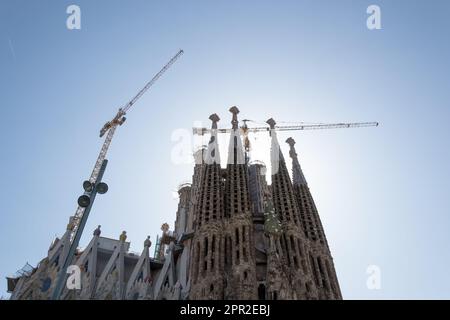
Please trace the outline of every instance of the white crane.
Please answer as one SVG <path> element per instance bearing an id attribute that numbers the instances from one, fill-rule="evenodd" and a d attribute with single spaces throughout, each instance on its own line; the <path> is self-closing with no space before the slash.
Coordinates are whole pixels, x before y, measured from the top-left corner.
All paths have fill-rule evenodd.
<path id="1" fill-rule="evenodd" d="M 126 120 L 125 115 L 136 102 L 164 73 L 183 53 L 181 49 L 126 105 L 119 109 L 115 117 L 104 125 L 100 132 L 100 137 L 106 136 L 93 170 L 89 179 L 82 184 L 86 192 L 78 200 L 78 207 L 73 217 L 72 215 L 68 228 L 70 232 L 70 246 L 66 254 L 60 258 L 60 269 L 56 281 L 57 281 L 52 296 L 52 300 L 58 300 L 63 289 L 64 281 L 67 276 L 66 271 L 69 264 L 71 262 L 79 242 L 97 191 L 99 193 L 105 193 L 108 188 L 106 184 L 101 182 L 102 177 L 106 167 L 107 161 L 105 158 L 117 127 L 122 125 Z"/>
<path id="2" fill-rule="evenodd" d="M 136 102 L 176 61 L 185 51 L 180 50 L 135 96 L 124 106 L 120 108 L 114 118 L 106 123 L 100 131 L 100 137 L 103 137 L 107 132 L 107 134 L 90 177 L 89 181 L 92 185 L 96 182 L 99 172 L 107 153 L 117 127 L 122 125 L 126 120 L 125 116 L 130 109 Z M 79 223 L 85 210 L 85 207 L 78 206 L 78 207 L 71 221 L 72 232 L 71 239 L 72 240 L 79 226 Z"/>

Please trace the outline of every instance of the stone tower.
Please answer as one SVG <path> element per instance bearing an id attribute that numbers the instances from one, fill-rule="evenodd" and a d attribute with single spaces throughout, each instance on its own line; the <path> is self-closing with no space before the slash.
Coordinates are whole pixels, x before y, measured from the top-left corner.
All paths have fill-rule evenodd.
<path id="1" fill-rule="evenodd" d="M 201 184 L 204 172 L 205 162 L 205 155 L 208 149 L 204 146 L 198 150 L 194 154 L 194 161 L 195 159 L 194 172 L 192 178 L 189 212 L 187 222 L 187 228 L 186 228 L 189 233 L 194 231 L 194 223 L 196 219 L 195 213 L 198 206 L 197 206 L 200 193 Z"/>
<path id="2" fill-rule="evenodd" d="M 308 238 L 310 246 L 308 259 L 313 272 L 314 281 L 318 290 L 319 299 L 342 299 L 342 298 L 332 257 L 328 245 L 324 230 L 315 204 L 300 165 L 296 151 L 294 146 L 295 142 L 293 138 L 289 138 L 285 141 L 290 145 L 290 150 L 289 154 L 292 159 L 293 183 L 294 194 L 299 208 L 301 222 L 305 236 Z"/>
<path id="3" fill-rule="evenodd" d="M 186 299 L 189 295 L 191 283 L 191 268 L 193 245 L 192 236 L 195 230 L 196 210 L 198 207 L 198 201 L 200 193 L 200 189 L 205 165 L 204 157 L 207 151 L 204 146 L 194 153 L 194 161 L 195 159 L 194 172 L 192 178 L 192 183 L 190 189 L 190 194 L 188 198 L 189 208 L 186 219 L 186 224 L 184 232 L 179 233 L 180 237 L 184 234 L 189 235 L 182 243 L 184 247 L 181 259 L 182 259 L 182 265 L 180 269 L 181 285 L 181 294 L 183 299 Z M 181 202 L 181 196 L 180 198 L 180 204 Z"/>
<path id="4" fill-rule="evenodd" d="M 189 288 L 189 281 L 188 277 L 189 269 L 189 264 L 191 245 L 191 238 L 183 239 L 184 235 L 190 232 L 189 225 L 191 222 L 189 218 L 192 211 L 191 210 L 192 186 L 187 183 L 180 185 L 178 190 L 179 200 L 178 209 L 176 214 L 175 229 L 173 235 L 179 245 L 183 245 L 184 249 L 179 257 L 180 265 L 179 275 L 178 279 L 180 287 L 180 292 L 182 297 L 187 296 Z"/>
<path id="5" fill-rule="evenodd" d="M 286 261 L 289 269 L 288 274 L 289 280 L 291 284 L 291 289 L 284 292 L 275 293 L 274 299 L 278 298 L 287 299 L 309 299 L 317 297 L 317 291 L 311 275 L 311 270 L 308 264 L 308 258 L 307 253 L 309 249 L 308 242 L 302 227 L 298 205 L 294 195 L 293 186 L 288 173 L 283 155 L 280 148 L 275 129 L 276 122 L 271 118 L 266 122 L 270 125 L 271 143 L 272 188 L 272 195 L 274 210 L 281 223 L 282 228 L 281 245 L 283 257 Z"/>
<path id="6" fill-rule="evenodd" d="M 270 185 L 266 179 L 266 166 L 257 160 L 249 163 L 245 154 L 238 121 L 238 108 L 232 106 L 232 129 L 219 132 L 231 132 L 229 141 L 226 168 L 222 168 L 218 142 L 218 117 L 215 113 L 209 117 L 212 122 L 211 135 L 208 145 L 194 153 L 195 165 L 191 183 L 182 184 L 178 190 L 179 198 L 174 231 L 165 222 L 162 227 L 162 237 L 156 240 L 154 257 L 150 258 L 150 236 L 144 242 L 144 247 L 140 255 L 129 251 L 130 246 L 125 231 L 116 239 L 101 237 L 100 225 L 94 232 L 92 240 L 86 248 L 77 250 L 72 262 L 80 267 L 82 289 L 77 291 L 64 289 L 60 299 L 114 299 L 147 300 L 264 299 L 268 300 L 289 299 L 342 299 L 334 264 L 320 218 L 299 162 L 292 137 L 288 139 L 292 161 L 292 181 L 289 175 L 284 157 L 279 144 L 274 119 L 269 119 L 271 146 L 270 152 L 272 173 Z M 8 278 L 8 290 L 12 292 L 11 299 L 48 299 L 54 287 L 60 260 L 68 250 L 72 223 L 68 224 L 65 234 L 52 243 L 45 258 L 33 270 Z"/>
<path id="7" fill-rule="evenodd" d="M 250 207 L 250 197 L 248 185 L 248 174 L 237 117 L 239 111 L 237 107 L 232 107 L 229 111 L 233 114 L 232 119 L 232 131 L 230 137 L 225 184 L 225 257 L 225 271 L 227 278 L 225 295 L 227 299 L 257 299 L 255 251 L 254 238 L 252 214 Z"/>
<path id="8" fill-rule="evenodd" d="M 187 183 L 180 186 L 178 190 L 179 200 L 178 209 L 176 213 L 175 228 L 174 232 L 177 237 L 182 234 L 186 232 L 188 228 L 188 216 L 190 211 L 191 199 L 192 188 L 190 184 Z"/>
<path id="9" fill-rule="evenodd" d="M 255 161 L 248 166 L 249 184 L 250 197 L 252 206 L 253 222 L 255 248 L 256 278 L 258 289 L 258 299 L 266 299 L 267 283 L 266 284 L 267 272 L 267 266 L 268 254 L 266 249 L 268 245 L 268 242 L 266 238 L 265 218 L 266 208 L 264 201 L 270 192 L 266 180 L 266 168 L 263 162 Z"/>
<path id="10" fill-rule="evenodd" d="M 201 180 L 198 201 L 196 205 L 194 226 L 195 232 L 193 239 L 192 248 L 190 292 L 190 299 L 224 299 L 224 293 L 223 252 L 223 221 L 224 213 L 223 196 L 224 198 L 221 172 L 219 148 L 217 138 L 217 123 L 220 119 L 215 113 L 209 117 L 212 122 L 212 129 L 211 138 L 209 142 Z"/>

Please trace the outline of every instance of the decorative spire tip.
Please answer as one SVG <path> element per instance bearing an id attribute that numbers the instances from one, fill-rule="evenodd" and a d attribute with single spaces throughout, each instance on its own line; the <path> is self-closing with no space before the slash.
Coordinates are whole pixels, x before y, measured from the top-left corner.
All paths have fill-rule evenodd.
<path id="1" fill-rule="evenodd" d="M 265 122 L 268 124 L 269 124 L 270 128 L 271 129 L 273 129 L 271 130 L 275 129 L 276 122 L 275 121 L 273 118 L 271 118 Z"/>
<path id="2" fill-rule="evenodd" d="M 212 122 L 212 129 L 217 129 L 217 123 L 220 119 L 220 117 L 215 113 L 211 115 L 210 116 L 209 118 Z"/>
<path id="3" fill-rule="evenodd" d="M 229 110 L 233 115 L 231 123 L 234 130 L 237 130 L 238 128 L 238 122 L 237 115 L 240 111 L 239 110 L 236 106 L 234 106 L 229 109 Z"/>
<path id="4" fill-rule="evenodd" d="M 98 225 L 98 226 L 94 231 L 93 235 L 96 236 L 100 236 L 101 232 L 101 225 Z"/>
<path id="5" fill-rule="evenodd" d="M 290 137 L 286 140 L 286 144 L 287 142 L 291 148 L 293 148 L 296 142 L 295 141 L 292 137 Z"/>
<path id="6" fill-rule="evenodd" d="M 151 247 L 152 243 L 150 240 L 150 236 L 147 236 L 147 238 L 144 243 L 144 246 L 147 247 Z"/>
<path id="7" fill-rule="evenodd" d="M 232 113 L 237 115 L 240 111 L 239 110 L 236 106 L 234 106 L 232 107 L 228 110 Z"/>

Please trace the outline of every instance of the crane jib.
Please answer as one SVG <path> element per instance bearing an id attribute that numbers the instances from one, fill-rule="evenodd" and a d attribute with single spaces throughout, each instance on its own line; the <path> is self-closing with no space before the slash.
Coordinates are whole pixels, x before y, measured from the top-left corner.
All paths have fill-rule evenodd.
<path id="1" fill-rule="evenodd" d="M 183 53 L 181 49 L 138 93 L 135 97 L 119 110 L 113 119 L 105 124 L 100 131 L 100 137 L 103 137 L 107 133 L 106 137 L 96 161 L 94 168 L 89 179 L 89 184 L 96 184 L 102 177 L 107 164 L 106 155 L 117 127 L 123 124 L 126 119 L 124 116 L 127 112 L 134 104 L 163 74 Z M 70 247 L 68 253 L 61 257 L 61 261 L 66 261 L 58 274 L 57 285 L 52 297 L 54 299 L 59 299 L 62 289 L 63 280 L 64 280 L 66 276 L 67 262 L 71 260 L 77 246 L 86 222 L 92 202 L 91 202 L 87 210 L 83 206 L 78 206 L 76 211 L 70 222 L 71 233 L 70 236 Z"/>
<path id="2" fill-rule="evenodd" d="M 357 122 L 355 123 L 342 123 L 320 124 L 301 125 L 289 126 L 275 126 L 275 130 L 280 131 L 308 130 L 331 129 L 347 128 L 370 127 L 377 126 L 380 124 L 377 122 Z M 272 130 L 268 127 L 256 127 L 252 128 L 245 126 L 241 127 L 241 129 L 246 132 L 262 132 Z M 204 128 L 193 128 L 193 133 L 197 135 L 202 135 L 210 133 L 212 129 Z M 218 129 L 217 131 L 220 133 L 230 133 L 233 129 Z"/>
<path id="3" fill-rule="evenodd" d="M 107 122 L 100 131 L 100 137 L 102 137 L 107 133 L 106 137 L 96 161 L 94 168 L 89 179 L 90 183 L 96 181 L 101 168 L 102 164 L 105 159 L 116 129 L 119 126 L 123 124 L 126 119 L 124 116 L 127 112 L 136 102 L 164 73 L 184 52 L 183 50 L 179 50 L 177 54 L 171 58 L 171 59 L 138 93 L 137 95 L 122 108 L 120 108 L 115 116 L 112 120 Z M 74 233 L 77 229 L 79 220 L 83 216 L 84 210 L 78 208 L 74 216 L 75 217 L 74 224 L 74 231 L 71 237 L 72 239 Z"/>

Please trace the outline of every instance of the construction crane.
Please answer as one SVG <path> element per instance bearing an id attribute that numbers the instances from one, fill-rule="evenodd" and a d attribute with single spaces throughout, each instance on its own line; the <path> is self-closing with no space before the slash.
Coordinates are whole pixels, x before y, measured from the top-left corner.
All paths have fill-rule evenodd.
<path id="1" fill-rule="evenodd" d="M 331 123 L 327 124 L 323 123 L 313 124 L 301 124 L 285 126 L 275 126 L 276 131 L 308 130 L 329 129 L 347 128 L 370 127 L 378 126 L 379 122 L 354 122 L 352 123 Z M 247 122 L 256 122 L 248 119 L 245 119 L 241 121 L 244 123 L 240 128 L 242 134 L 244 139 L 244 143 L 246 162 L 248 162 L 248 156 L 251 147 L 250 142 L 248 135 L 251 131 L 253 133 L 266 131 L 270 131 L 272 129 L 268 126 L 260 127 L 248 127 Z M 211 132 L 211 129 L 205 128 L 193 127 L 193 133 L 202 136 Z M 217 132 L 222 133 L 230 133 L 234 129 L 228 128 L 223 128 L 221 129 L 217 129 Z"/>
<path id="2" fill-rule="evenodd" d="M 113 119 L 105 124 L 100 131 L 100 137 L 103 137 L 107 132 L 107 134 L 99 154 L 93 170 L 89 179 L 90 184 L 94 184 L 97 179 L 100 169 L 105 158 L 117 127 L 122 125 L 126 120 L 125 116 L 130 109 L 159 78 L 169 69 L 184 52 L 183 50 L 179 50 L 179 52 L 148 82 L 125 106 L 120 108 Z M 79 206 L 71 222 L 72 226 L 72 230 L 71 241 L 78 228 L 79 223 L 84 212 L 85 208 Z"/>
<path id="3" fill-rule="evenodd" d="M 78 207 L 73 217 L 71 217 L 68 228 L 70 232 L 70 248 L 60 262 L 61 266 L 57 279 L 57 283 L 53 292 L 52 299 L 56 300 L 60 298 L 63 287 L 64 280 L 67 276 L 66 271 L 68 266 L 71 261 L 79 242 L 93 202 L 97 193 L 106 193 L 108 186 L 100 181 L 101 180 L 107 164 L 106 156 L 117 127 L 121 126 L 126 120 L 125 116 L 130 109 L 145 93 L 178 59 L 185 51 L 180 50 L 128 103 L 119 109 L 117 113 L 112 120 L 107 122 L 100 131 L 100 137 L 106 136 L 93 170 L 89 179 L 82 184 L 86 193 L 78 198 Z"/>

